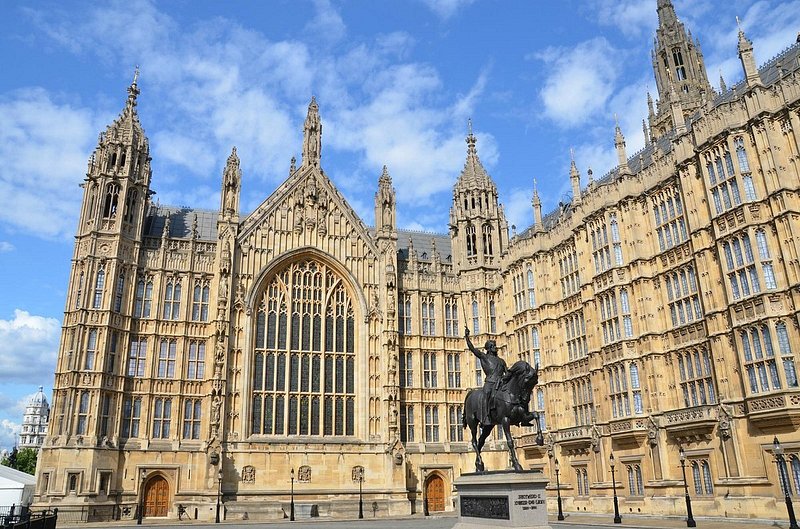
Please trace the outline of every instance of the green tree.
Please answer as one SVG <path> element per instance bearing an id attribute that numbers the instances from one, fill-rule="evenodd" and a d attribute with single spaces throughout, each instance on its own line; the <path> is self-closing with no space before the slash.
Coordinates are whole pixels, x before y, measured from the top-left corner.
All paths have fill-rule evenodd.
<path id="1" fill-rule="evenodd" d="M 38 452 L 35 448 L 24 448 L 19 450 L 15 447 L 11 453 L 0 460 L 0 464 L 33 475 L 35 474 Z"/>

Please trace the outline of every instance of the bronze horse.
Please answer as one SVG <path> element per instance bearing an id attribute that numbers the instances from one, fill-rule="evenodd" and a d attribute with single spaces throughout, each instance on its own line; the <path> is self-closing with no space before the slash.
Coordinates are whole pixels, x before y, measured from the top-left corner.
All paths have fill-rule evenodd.
<path id="1" fill-rule="evenodd" d="M 514 443 L 510 430 L 510 425 L 523 426 L 535 426 L 537 432 L 536 443 L 541 446 L 544 442 L 537 413 L 529 411 L 528 407 L 532 391 L 538 380 L 538 364 L 535 370 L 526 361 L 518 361 L 509 368 L 494 398 L 489 424 L 481 424 L 478 417 L 484 395 L 482 389 L 471 389 L 466 395 L 462 420 L 463 428 L 469 427 L 472 434 L 472 445 L 476 452 L 476 471 L 484 472 L 485 468 L 481 455 L 481 451 L 488 436 L 495 426 L 501 426 L 507 442 L 514 470 L 519 471 L 523 470 L 516 455 Z M 481 431 L 478 438 L 477 431 L 479 423 Z"/>

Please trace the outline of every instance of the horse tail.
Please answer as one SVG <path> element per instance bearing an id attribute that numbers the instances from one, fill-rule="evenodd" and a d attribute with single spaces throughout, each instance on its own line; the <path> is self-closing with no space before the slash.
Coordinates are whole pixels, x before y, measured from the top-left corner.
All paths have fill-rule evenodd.
<path id="1" fill-rule="evenodd" d="M 462 422 L 462 429 L 464 429 L 468 427 L 467 423 L 466 412 L 467 406 L 466 404 L 469 400 L 470 394 L 471 394 L 473 390 L 469 389 L 467 393 L 465 399 L 465 405 L 463 406 L 461 418 Z"/>

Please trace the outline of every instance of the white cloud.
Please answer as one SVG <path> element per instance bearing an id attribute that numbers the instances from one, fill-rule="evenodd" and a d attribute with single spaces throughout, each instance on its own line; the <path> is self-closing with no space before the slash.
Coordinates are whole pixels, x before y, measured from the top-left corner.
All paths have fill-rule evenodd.
<path id="1" fill-rule="evenodd" d="M 615 27 L 626 36 L 639 38 L 653 30 L 657 25 L 657 15 L 655 7 L 651 2 L 644 2 L 640 0 L 597 0 L 592 7 L 600 24 Z"/>
<path id="2" fill-rule="evenodd" d="M 346 33 L 346 26 L 337 10 L 331 4 L 330 0 L 314 0 L 314 5 L 316 12 L 313 18 L 306 26 L 306 31 L 311 33 L 317 38 L 327 42 L 336 42 L 342 39 Z"/>
<path id="3" fill-rule="evenodd" d="M 0 241 L 0 253 L 4 253 L 11 252 L 15 250 L 15 246 L 11 243 L 6 241 Z"/>
<path id="4" fill-rule="evenodd" d="M 4 419 L 0 421 L 0 448 L 9 450 L 10 451 L 16 443 L 17 436 L 21 430 L 21 424 L 5 419 Z"/>
<path id="5" fill-rule="evenodd" d="M 0 320 L 0 382 L 23 382 L 37 384 L 50 383 L 54 373 L 60 335 L 60 323 L 57 319 L 33 315 L 24 310 L 16 309 L 11 320 Z"/>
<path id="6" fill-rule="evenodd" d="M 621 74 L 616 62 L 623 58 L 624 53 L 614 48 L 605 38 L 599 37 L 580 43 L 572 49 L 551 47 L 536 56 L 544 62 L 547 77 L 540 95 L 544 104 L 544 114 L 561 127 L 574 127 L 592 118 L 598 113 L 603 111 L 608 100 L 614 92 L 616 79 Z"/>
<path id="7" fill-rule="evenodd" d="M 216 207 L 220 172 L 232 145 L 237 146 L 243 169 L 242 205 L 257 204 L 266 196 L 264 182 L 270 186 L 284 180 L 291 155 L 299 155 L 303 120 L 310 95 L 317 95 L 324 124 L 323 163 L 340 155 L 350 157 L 350 173 L 330 175 L 358 209 L 371 210 L 371 195 L 364 192 L 365 184 L 372 188 L 383 164 L 388 165 L 401 201 L 410 208 L 431 203 L 435 194 L 448 191 L 464 162 L 466 119 L 480 103 L 489 79 L 488 66 L 462 94 L 446 93 L 437 70 L 428 64 L 403 61 L 415 42 L 406 32 L 379 34 L 366 41 L 350 40 L 332 47 L 294 40 L 274 41 L 223 17 L 177 30 L 177 23 L 159 11 L 152 2 L 134 0 L 135 10 L 129 4 L 113 3 L 108 8 L 96 8 L 86 17 L 38 21 L 57 42 L 69 41 L 82 53 L 107 53 L 115 64 L 141 64 L 139 114 L 151 140 L 154 173 L 153 188 L 162 204 L 173 201 L 190 206 Z M 346 29 L 340 15 L 328 1 L 321 0 L 315 4 L 314 35 L 326 28 L 330 36 L 344 36 Z M 137 34 L 134 44 L 113 37 L 102 21 L 113 18 L 112 27 L 153 24 L 151 34 Z M 479 135 L 479 153 L 489 169 L 499 156 L 495 139 L 489 135 Z M 453 14 L 460 3 L 436 4 L 443 16 Z"/>
<path id="8" fill-rule="evenodd" d="M 81 181 L 93 140 L 100 129 L 96 116 L 87 110 L 55 100 L 53 95 L 41 89 L 24 89 L 0 97 L 0 159 L 4 160 L 0 167 L 0 196 L 9 197 L 0 211 L 0 222 L 13 230 L 28 232 L 45 237 L 64 237 L 74 234 L 81 195 L 78 185 Z"/>
<path id="9" fill-rule="evenodd" d="M 459 11 L 474 3 L 475 0 L 421 0 L 425 5 L 438 16 L 443 19 L 448 19 Z"/>
<path id="10" fill-rule="evenodd" d="M 509 227 L 516 226 L 517 234 L 533 224 L 534 216 L 532 203 L 533 193 L 532 180 L 530 188 L 517 188 L 509 190 L 505 195 L 505 199 L 503 202 L 504 209 Z"/>

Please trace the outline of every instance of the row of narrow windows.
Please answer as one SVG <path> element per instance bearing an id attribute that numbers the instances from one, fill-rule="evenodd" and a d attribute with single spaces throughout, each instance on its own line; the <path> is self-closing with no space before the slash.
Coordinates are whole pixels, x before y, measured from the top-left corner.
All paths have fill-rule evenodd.
<path id="1" fill-rule="evenodd" d="M 182 319 L 181 306 L 183 291 L 181 278 L 167 279 L 164 288 L 161 315 L 163 319 L 172 320 Z M 154 316 L 153 305 L 154 288 L 152 279 L 139 279 L 136 283 L 134 294 L 133 316 L 137 318 L 150 318 Z M 210 289 L 209 280 L 197 280 L 192 290 L 190 320 L 208 322 Z M 101 309 L 103 305 L 104 294 L 106 287 L 106 271 L 102 265 L 95 275 L 93 287 L 90 293 L 88 307 L 92 309 Z M 126 278 L 126 272 L 120 272 L 117 277 L 113 295 L 112 311 L 119 313 L 123 309 Z M 84 308 L 84 294 L 86 274 L 82 271 L 78 277 L 77 288 L 75 292 L 75 309 Z"/>
<path id="2" fill-rule="evenodd" d="M 88 218 L 93 219 L 96 213 L 95 209 L 97 206 L 98 200 L 101 207 L 101 214 L 103 219 L 116 219 L 118 214 L 119 197 L 121 190 L 120 184 L 113 182 L 109 182 L 105 187 L 103 195 L 98 197 L 98 192 L 96 184 L 92 184 L 89 193 L 89 199 Z M 123 215 L 123 221 L 127 223 L 133 223 L 136 217 L 136 211 L 138 194 L 136 189 L 130 188 L 126 194 Z"/>

